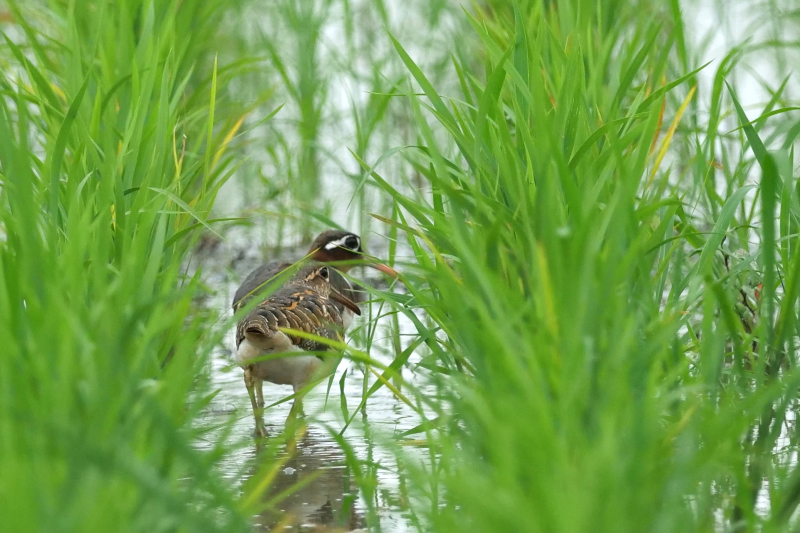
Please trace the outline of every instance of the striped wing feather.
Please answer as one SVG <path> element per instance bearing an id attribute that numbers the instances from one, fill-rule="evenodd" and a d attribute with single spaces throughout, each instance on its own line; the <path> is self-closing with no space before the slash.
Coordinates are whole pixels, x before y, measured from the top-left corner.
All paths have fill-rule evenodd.
<path id="1" fill-rule="evenodd" d="M 244 305 L 260 291 L 271 279 L 279 274 L 284 270 L 292 266 L 292 263 L 274 260 L 252 271 L 237 290 L 233 300 L 232 306 L 235 311 Z M 337 269 L 331 269 L 331 285 L 343 295 L 358 304 L 364 302 L 363 291 L 357 284 L 350 283 Z M 345 310 L 343 305 L 335 301 L 330 303 L 341 313 Z"/>
<path id="2" fill-rule="evenodd" d="M 237 348 L 248 333 L 270 338 L 281 328 L 288 328 L 334 340 L 341 340 L 341 315 L 334 302 L 314 291 L 306 288 L 288 287 L 278 291 L 256 307 L 237 326 Z M 294 345 L 305 351 L 322 351 L 328 349 L 325 344 L 286 333 Z"/>

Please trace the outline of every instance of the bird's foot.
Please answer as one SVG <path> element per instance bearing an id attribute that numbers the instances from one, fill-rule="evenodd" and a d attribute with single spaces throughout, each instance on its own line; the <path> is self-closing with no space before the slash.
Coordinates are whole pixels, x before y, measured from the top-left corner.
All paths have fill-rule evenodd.
<path id="1" fill-rule="evenodd" d="M 253 434 L 254 438 L 259 439 L 264 439 L 268 437 L 268 434 L 266 429 L 263 423 L 259 424 L 257 424 L 254 430 Z"/>

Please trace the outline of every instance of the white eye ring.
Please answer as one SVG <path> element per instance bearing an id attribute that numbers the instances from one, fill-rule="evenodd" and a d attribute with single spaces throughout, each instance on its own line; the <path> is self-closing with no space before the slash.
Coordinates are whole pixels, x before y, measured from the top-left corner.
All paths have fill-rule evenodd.
<path id="1" fill-rule="evenodd" d="M 356 251 L 360 248 L 360 240 L 357 236 L 353 235 L 352 235 L 345 238 L 346 248 Z M 351 241 L 355 242 L 354 243 L 353 245 L 347 244 Z"/>
<path id="2" fill-rule="evenodd" d="M 356 251 L 360 248 L 360 238 L 354 235 L 350 234 L 338 239 L 327 243 L 324 248 L 327 250 L 332 250 L 338 247 L 349 249 Z M 351 238 L 354 238 L 356 242 L 355 248 L 351 248 L 348 246 L 346 246 L 346 241 Z"/>

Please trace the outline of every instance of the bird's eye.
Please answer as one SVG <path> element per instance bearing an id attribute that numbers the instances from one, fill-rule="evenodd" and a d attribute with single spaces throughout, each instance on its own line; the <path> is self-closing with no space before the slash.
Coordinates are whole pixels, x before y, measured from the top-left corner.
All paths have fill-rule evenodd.
<path id="1" fill-rule="evenodd" d="M 324 279 L 328 279 L 329 275 L 328 268 L 326 267 L 322 267 L 319 272 L 320 276 Z"/>
<path id="2" fill-rule="evenodd" d="M 360 245 L 359 238 L 355 236 L 351 235 L 345 239 L 344 246 L 349 249 L 356 251 L 359 249 Z"/>

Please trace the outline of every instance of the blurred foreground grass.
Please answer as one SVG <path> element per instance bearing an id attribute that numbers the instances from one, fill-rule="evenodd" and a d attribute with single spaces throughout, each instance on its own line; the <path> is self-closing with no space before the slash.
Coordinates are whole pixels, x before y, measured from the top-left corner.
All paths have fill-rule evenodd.
<path id="1" fill-rule="evenodd" d="M 223 29 L 218 19 L 234 2 L 50 2 L 9 4 L 0 78 L 0 226 L 4 238 L 0 250 L 0 427 L 0 519 L 3 531 L 230 530 L 246 527 L 230 488 L 213 469 L 220 453 L 201 454 L 192 448 L 192 424 L 208 392 L 202 370 L 213 340 L 207 333 L 210 318 L 189 310 L 199 282 L 180 270 L 194 239 L 186 230 L 206 218 L 217 192 L 235 166 L 225 150 L 235 119 L 215 112 L 216 95 L 237 72 L 215 64 L 215 38 Z"/>

